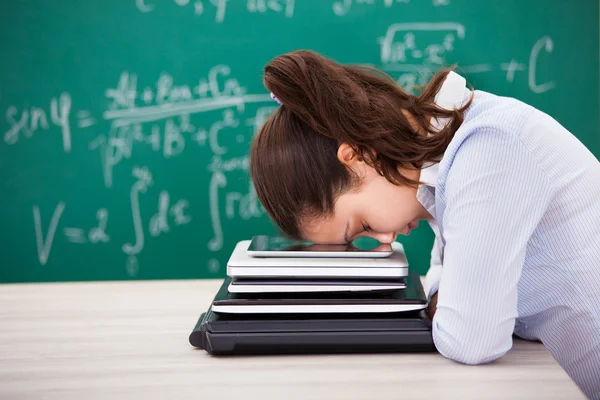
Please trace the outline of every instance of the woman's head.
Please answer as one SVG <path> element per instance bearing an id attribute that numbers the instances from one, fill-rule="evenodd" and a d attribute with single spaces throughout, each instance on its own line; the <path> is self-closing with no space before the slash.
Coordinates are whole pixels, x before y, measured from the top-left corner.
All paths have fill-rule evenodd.
<path id="1" fill-rule="evenodd" d="M 405 233 L 428 215 L 416 198 L 420 169 L 425 163 L 439 161 L 452 137 L 462 122 L 462 112 L 468 105 L 459 110 L 444 110 L 435 106 L 433 100 L 448 71 L 439 71 L 418 96 L 406 93 L 388 76 L 379 71 L 362 67 L 342 65 L 310 51 L 296 51 L 276 57 L 264 69 L 264 85 L 283 104 L 265 123 L 253 141 L 250 158 L 251 174 L 259 199 L 269 215 L 286 236 L 322 243 L 342 243 L 366 234 L 383 242 L 392 241 L 397 233 Z M 449 118 L 449 124 L 436 133 L 429 122 L 433 118 Z"/>

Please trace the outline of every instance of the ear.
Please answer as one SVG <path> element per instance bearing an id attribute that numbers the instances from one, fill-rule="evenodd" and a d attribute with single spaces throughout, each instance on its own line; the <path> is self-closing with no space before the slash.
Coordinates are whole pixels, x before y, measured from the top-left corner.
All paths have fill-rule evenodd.
<path id="1" fill-rule="evenodd" d="M 350 145 L 346 143 L 342 143 L 338 148 L 337 155 L 338 160 L 347 167 L 354 167 L 358 164 L 363 162 L 362 158 L 360 157 Z"/>

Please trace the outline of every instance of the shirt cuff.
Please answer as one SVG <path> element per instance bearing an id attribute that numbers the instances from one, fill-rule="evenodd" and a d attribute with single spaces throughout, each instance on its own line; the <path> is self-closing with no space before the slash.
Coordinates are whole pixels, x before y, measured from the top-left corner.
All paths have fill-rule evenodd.
<path id="1" fill-rule="evenodd" d="M 426 275 L 426 283 L 428 288 L 427 291 L 427 300 L 429 305 L 432 296 L 438 291 L 440 282 L 441 281 L 442 267 L 441 265 L 432 265 Z"/>
<path id="2" fill-rule="evenodd" d="M 427 304 L 429 305 L 430 302 L 432 297 L 436 294 L 439 288 L 439 280 L 429 287 L 429 289 L 427 299 Z"/>

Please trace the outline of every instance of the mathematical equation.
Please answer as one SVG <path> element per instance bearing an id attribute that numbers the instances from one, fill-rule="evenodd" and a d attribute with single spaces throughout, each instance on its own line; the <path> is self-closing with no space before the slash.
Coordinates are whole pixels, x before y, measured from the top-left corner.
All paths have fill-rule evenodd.
<path id="1" fill-rule="evenodd" d="M 132 221 L 136 238 L 131 242 L 124 243 L 121 247 L 124 253 L 128 255 L 126 263 L 126 271 L 131 276 L 135 276 L 140 268 L 136 255 L 143 250 L 145 241 L 144 228 L 142 224 L 142 217 L 139 204 L 139 196 L 147 191 L 148 187 L 152 185 L 152 177 L 146 167 L 136 168 L 132 171 L 137 180 L 131 188 L 131 203 Z M 170 232 L 170 223 L 176 226 L 191 223 L 192 217 L 186 213 L 189 206 L 188 200 L 181 199 L 171 205 L 170 194 L 166 191 L 161 191 L 159 195 L 157 211 L 150 219 L 148 229 L 150 236 L 157 237 L 164 233 Z M 33 206 L 33 214 L 38 258 L 41 265 L 45 265 L 48 261 L 54 240 L 61 218 L 66 207 L 65 203 L 60 201 L 52 213 L 49 225 L 45 231 L 42 225 L 40 209 L 38 205 Z M 68 242 L 80 244 L 89 243 L 108 243 L 111 237 L 106 233 L 109 214 L 108 209 L 102 208 L 97 211 L 96 216 L 98 223 L 87 231 L 81 228 L 69 227 L 64 227 L 62 231 L 65 238 Z"/>
<path id="2" fill-rule="evenodd" d="M 5 115 L 9 128 L 3 135 L 5 143 L 12 145 L 18 142 L 20 138 L 31 138 L 37 131 L 49 130 L 53 127 L 57 127 L 61 130 L 63 148 L 66 153 L 71 152 L 71 134 L 70 115 L 72 102 L 71 97 L 68 93 L 63 92 L 57 97 L 53 97 L 50 101 L 49 110 L 40 107 L 34 106 L 19 110 L 16 106 L 12 105 L 7 108 Z M 90 123 L 90 119 L 82 116 L 83 126 Z M 80 115 L 86 115 L 85 112 Z"/>
<path id="3" fill-rule="evenodd" d="M 196 85 L 176 85 L 170 75 L 162 74 L 153 87 L 137 88 L 137 75 L 123 71 L 116 88 L 106 90 L 106 96 L 110 101 L 108 110 L 103 113 L 103 118 L 112 123 L 108 135 L 100 135 L 90 142 L 89 150 L 100 149 L 105 187 L 112 188 L 113 170 L 121 161 L 132 158 L 135 143 L 142 143 L 150 146 L 153 151 L 162 153 L 165 159 L 177 157 L 191 145 L 203 147 L 208 146 L 212 154 L 218 156 L 226 155 L 228 149 L 220 140 L 220 136 L 234 133 L 237 144 L 250 140 L 239 130 L 241 126 L 247 127 L 246 134 L 251 138 L 266 119 L 276 108 L 268 94 L 246 94 L 246 89 L 239 84 L 238 80 L 230 76 L 231 68 L 223 64 L 212 67 L 205 78 L 200 79 Z M 194 124 L 189 116 L 199 113 L 215 115 L 215 121 L 207 126 Z M 247 105 L 254 103 L 268 103 L 268 105 L 258 108 L 254 117 L 242 119 Z"/>
<path id="4" fill-rule="evenodd" d="M 214 13 L 214 22 L 218 23 L 222 23 L 226 18 L 229 0 L 171 0 L 172 3 L 178 7 L 191 10 L 197 16 L 201 16 Z M 287 18 L 292 18 L 294 15 L 294 10 L 295 0 L 246 0 L 246 11 L 252 14 L 257 14 L 274 13 L 282 15 Z M 148 13 L 156 10 L 155 0 L 135 0 L 136 8 L 143 13 Z"/>
<path id="5" fill-rule="evenodd" d="M 340 0 L 333 2 L 332 8 L 335 15 L 340 16 L 344 16 L 350 12 L 353 8 L 365 6 L 378 6 L 382 5 L 386 8 L 390 8 L 395 5 L 400 4 L 409 4 L 412 2 L 409 0 Z M 446 6 L 450 4 L 450 0 L 430 0 L 433 6 L 437 7 L 442 6 Z"/>
<path id="6" fill-rule="evenodd" d="M 412 93 L 414 86 L 424 84 L 433 72 L 448 64 L 448 58 L 466 37 L 466 29 L 464 25 L 455 22 L 433 23 L 420 23 L 399 23 L 390 25 L 383 36 L 376 38 L 380 48 L 380 63 L 378 67 L 387 72 L 393 74 L 400 73 L 397 79 L 399 86 Z M 506 62 L 495 65 L 484 63 L 468 65 L 459 64 L 460 71 L 468 74 L 493 72 L 497 68 L 503 71 L 507 82 L 512 83 L 517 73 L 526 71 L 529 90 L 538 94 L 553 89 L 556 84 L 552 81 L 540 82 L 537 77 L 537 69 L 542 55 L 547 55 L 553 51 L 554 43 L 550 36 L 545 35 L 532 44 L 527 62 L 513 58 Z M 544 62 L 550 62 L 547 57 Z"/>
<path id="7" fill-rule="evenodd" d="M 132 186 L 130 192 L 132 222 L 135 234 L 135 239 L 122 245 L 123 252 L 131 257 L 137 255 L 144 247 L 145 238 L 139 199 L 140 195 L 147 192 L 148 188 L 153 185 L 152 176 L 147 167 L 134 167 L 133 174 L 136 180 Z M 148 231 L 151 236 L 157 237 L 170 231 L 170 222 L 176 226 L 191 223 L 192 217 L 187 214 L 189 203 L 186 199 L 180 199 L 172 205 L 169 192 L 164 190 L 159 193 L 157 211 L 150 219 L 148 226 Z M 38 256 L 41 265 L 45 265 L 49 257 L 57 230 L 66 207 L 65 203 L 60 201 L 53 211 L 48 227 L 44 231 L 40 209 L 38 205 L 33 205 L 33 219 L 34 223 Z M 100 208 L 96 213 L 97 225 L 87 230 L 74 227 L 64 227 L 62 231 L 68 242 L 80 244 L 89 243 L 108 243 L 111 239 L 107 232 L 109 212 L 106 208 Z"/>
<path id="8" fill-rule="evenodd" d="M 191 148 L 209 150 L 205 172 L 210 176 L 207 188 L 212 235 L 206 243 L 207 249 L 212 252 L 222 250 L 224 243 L 223 218 L 245 220 L 262 217 L 265 213 L 250 182 L 242 191 L 228 189 L 228 173 L 248 174 L 249 164 L 248 155 L 230 156 L 230 143 L 248 143 L 271 113 L 277 108 L 270 96 L 265 94 L 247 94 L 247 90 L 232 74 L 228 65 L 215 65 L 193 85 L 175 83 L 174 78 L 166 73 L 161 74 L 153 85 L 138 87 L 136 74 L 123 70 L 115 86 L 104 91 L 107 106 L 100 119 L 109 125 L 108 131 L 88 139 L 87 149 L 98 153 L 105 189 L 112 189 L 115 177 L 114 171 L 125 160 L 136 159 L 135 153 L 145 146 L 164 160 L 175 159 Z M 129 200 L 134 239 L 120 245 L 126 259 L 126 272 L 133 276 L 139 271 L 138 254 L 144 250 L 147 236 L 156 237 L 169 232 L 175 227 L 189 224 L 193 220 L 190 201 L 186 199 L 173 199 L 168 190 L 159 190 L 155 213 L 146 222 L 143 217 L 150 211 L 141 209 L 140 199 L 155 186 L 153 175 L 148 167 L 133 167 Z M 70 93 L 64 92 L 50 100 L 49 110 L 34 105 L 20 110 L 15 106 L 8 106 L 5 117 L 10 126 L 3 136 L 6 144 L 15 145 L 21 140 L 33 138 L 36 131 L 58 128 L 63 138 L 63 149 L 65 153 L 71 152 L 71 112 L 77 116 L 77 131 L 94 130 L 99 120 L 88 110 L 73 111 Z M 62 233 L 65 241 L 72 244 L 102 244 L 110 242 L 113 236 L 109 231 L 109 209 L 101 208 L 96 212 L 97 226 L 85 228 L 61 226 L 62 215 L 68 208 L 64 201 L 60 201 L 53 210 L 41 210 L 38 204 L 32 210 L 38 258 L 41 265 L 47 265 L 57 233 Z M 207 262 L 208 269 L 215 273 L 221 268 L 219 260 L 211 257 Z M 52 213 L 47 227 L 42 226 L 42 213 Z M 204 124 L 194 123 L 194 116 L 202 113 Z M 248 118 L 248 106 L 252 104 L 258 104 L 252 108 L 254 113 Z M 118 176 L 122 179 L 126 174 L 119 170 Z M 212 116 L 213 122 L 206 122 Z"/>
<path id="9" fill-rule="evenodd" d="M 141 84 L 137 72 L 123 71 L 115 79 L 115 84 L 104 91 L 106 107 L 99 116 L 84 108 L 78 108 L 69 92 L 58 93 L 45 104 L 21 106 L 9 105 L 4 113 L 8 127 L 3 134 L 3 142 L 13 147 L 42 133 L 55 136 L 62 152 L 71 153 L 77 141 L 84 141 L 86 150 L 95 156 L 98 167 L 102 172 L 102 184 L 107 191 L 113 188 L 117 179 L 133 179 L 127 200 L 131 215 L 132 238 L 118 242 L 125 259 L 125 270 L 134 277 L 140 269 L 138 257 L 145 247 L 149 238 L 158 238 L 196 221 L 210 220 L 210 225 L 202 228 L 210 234 L 203 246 L 212 253 L 222 250 L 225 241 L 224 220 L 263 218 L 265 213 L 250 182 L 240 190 L 231 190 L 230 185 L 237 180 L 231 174 L 248 176 L 249 162 L 247 154 L 233 154 L 240 144 L 247 144 L 277 106 L 267 93 L 251 93 L 240 82 L 229 65 L 216 64 L 192 83 L 181 83 L 168 73 L 161 73 L 151 84 Z M 450 60 L 468 36 L 466 27 L 458 22 L 435 23 L 396 23 L 383 28 L 380 36 L 373 41 L 373 46 L 379 50 L 379 61 L 373 65 L 395 76 L 399 85 L 408 91 Z M 41 265 L 47 265 L 55 240 L 63 240 L 70 244 L 102 246 L 117 241 L 109 207 L 100 207 L 95 211 L 96 223 L 93 227 L 65 226 L 63 215 L 69 212 L 69 204 L 60 200 L 53 210 L 34 205 L 31 212 L 38 258 Z M 208 217 L 203 216 L 207 209 L 194 204 L 194 198 L 174 198 L 168 190 L 161 189 L 167 182 L 155 182 L 155 176 L 147 166 L 131 166 L 130 162 L 152 165 L 145 158 L 155 157 L 171 164 L 190 151 L 203 154 L 201 174 L 208 176 L 205 192 L 208 200 Z M 516 74 L 527 74 L 528 87 L 534 93 L 544 93 L 557 87 L 554 81 L 540 79 L 537 75 L 538 65 L 551 62 L 554 43 L 550 36 L 544 35 L 532 44 L 526 60 L 511 56 L 498 65 L 479 63 L 458 66 L 466 73 L 491 73 L 500 70 L 508 83 L 514 83 Z M 375 4 L 375 0 L 336 1 L 338 12 L 350 12 L 350 8 Z M 222 267 L 218 259 L 210 256 L 206 265 L 209 271 L 216 272 Z M 152 209 L 142 208 L 141 198 L 154 198 Z M 385 7 L 406 1 L 383 1 Z M 137 1 L 139 5 L 152 8 L 150 1 Z M 175 1 L 176 5 L 184 7 L 192 2 Z M 440 1 L 432 3 L 438 7 L 448 3 Z M 222 2 L 210 1 L 215 7 Z"/>
<path id="10" fill-rule="evenodd" d="M 229 0 L 169 0 L 173 5 L 191 12 L 197 16 L 214 15 L 214 23 L 223 23 L 226 17 L 229 5 Z M 295 0 L 246 0 L 245 5 L 245 11 L 251 14 L 264 14 L 268 13 L 281 15 L 286 18 L 290 18 L 294 17 L 295 5 Z M 331 8 L 335 16 L 344 16 L 350 13 L 353 8 L 361 8 L 364 6 L 377 6 L 381 4 L 384 8 L 389 8 L 397 4 L 410 4 L 411 0 L 334 0 Z M 156 0 L 135 0 L 135 4 L 138 10 L 142 13 L 149 13 L 156 10 Z M 434 7 L 450 5 L 450 0 L 430 0 Z M 239 1 L 235 3 L 238 7 L 244 1 Z"/>
<path id="11" fill-rule="evenodd" d="M 143 217 L 144 213 L 140 204 L 140 197 L 145 195 L 154 184 L 152 175 L 148 167 L 134 167 L 132 173 L 135 179 L 129 193 L 131 220 L 134 234 L 132 239 L 119 246 L 126 256 L 126 271 L 131 276 L 135 276 L 139 270 L 138 254 L 142 252 L 146 244 L 147 235 L 155 238 L 172 231 L 172 227 L 186 225 L 194 221 L 190 211 L 190 202 L 183 198 L 173 201 L 169 192 L 163 189 L 158 193 L 154 214 L 145 222 Z M 247 220 L 264 216 L 264 211 L 251 184 L 247 193 L 226 190 L 228 181 L 225 173 L 219 169 L 212 174 L 209 185 L 210 213 L 213 236 L 207 243 L 208 249 L 213 252 L 223 249 L 224 237 L 220 208 L 221 204 L 225 203 L 225 217 L 230 220 L 237 218 Z M 47 228 L 42 225 L 42 213 L 38 205 L 34 205 L 32 209 L 38 259 L 41 265 L 47 264 L 57 234 L 61 225 L 61 219 L 66 208 L 65 202 L 60 201 L 53 210 Z M 105 244 L 111 241 L 109 230 L 109 211 L 105 208 L 99 208 L 96 213 L 97 224 L 87 229 L 76 227 L 62 227 L 63 239 L 72 244 Z M 229 160 L 231 166 L 226 170 L 231 171 L 239 168 L 247 171 L 248 159 L 244 160 Z M 218 272 L 221 266 L 218 259 L 212 258 L 207 260 L 207 268 L 213 273 Z"/>

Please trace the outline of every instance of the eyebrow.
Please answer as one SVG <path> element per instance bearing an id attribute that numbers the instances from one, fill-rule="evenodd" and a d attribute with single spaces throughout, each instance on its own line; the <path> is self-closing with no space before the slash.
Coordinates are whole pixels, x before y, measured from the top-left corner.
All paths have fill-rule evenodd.
<path id="1" fill-rule="evenodd" d="M 349 221 L 350 223 L 349 219 L 346 224 L 344 235 L 344 239 L 346 243 L 349 243 L 348 237 L 349 225 Z"/>

